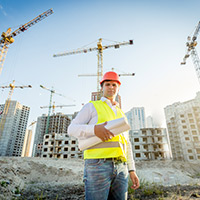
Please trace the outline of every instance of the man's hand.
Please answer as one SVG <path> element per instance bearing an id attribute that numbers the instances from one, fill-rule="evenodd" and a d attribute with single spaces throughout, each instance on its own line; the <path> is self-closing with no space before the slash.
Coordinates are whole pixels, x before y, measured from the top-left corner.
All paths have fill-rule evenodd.
<path id="1" fill-rule="evenodd" d="M 130 177 L 131 180 L 133 185 L 130 187 L 135 190 L 135 189 L 139 188 L 140 184 L 139 183 L 139 179 L 135 172 L 136 171 L 132 171 L 129 173 Z"/>
<path id="2" fill-rule="evenodd" d="M 105 125 L 108 123 L 106 122 L 104 123 L 99 125 L 95 125 L 94 130 L 95 135 L 100 138 L 103 142 L 107 140 L 112 139 L 113 136 L 114 138 L 114 134 L 107 129 L 106 130 Z"/>

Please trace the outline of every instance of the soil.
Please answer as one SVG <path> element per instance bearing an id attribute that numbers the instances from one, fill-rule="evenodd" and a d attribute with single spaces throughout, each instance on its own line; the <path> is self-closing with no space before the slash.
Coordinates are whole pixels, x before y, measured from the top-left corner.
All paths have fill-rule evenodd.
<path id="1" fill-rule="evenodd" d="M 0 157 L 0 200 L 20 199 L 27 200 L 41 199 L 50 200 L 69 200 L 80 200 L 84 199 L 84 187 L 82 179 L 83 175 L 83 169 L 84 161 L 81 159 L 58 159 L 31 158 L 9 157 Z M 181 161 L 176 161 L 166 160 L 164 161 L 140 161 L 136 162 L 137 173 L 140 179 L 141 187 L 135 191 L 129 191 L 129 200 L 140 200 L 146 199 L 150 200 L 163 199 L 177 200 L 192 199 L 200 199 L 200 162 L 194 162 L 190 163 Z"/>

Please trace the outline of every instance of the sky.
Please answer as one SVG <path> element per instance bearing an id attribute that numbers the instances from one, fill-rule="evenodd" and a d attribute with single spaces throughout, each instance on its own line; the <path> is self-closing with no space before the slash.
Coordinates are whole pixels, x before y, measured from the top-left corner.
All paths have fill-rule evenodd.
<path id="1" fill-rule="evenodd" d="M 5 32 L 9 27 L 13 31 L 52 7 L 54 13 L 15 37 L 15 42 L 9 46 L 8 51 L 0 78 L 0 86 L 9 85 L 14 79 L 16 86 L 25 85 L 32 85 L 33 88 L 15 89 L 11 100 L 16 100 L 22 104 L 30 107 L 30 113 L 28 125 L 43 114 L 48 114 L 48 109 L 41 109 L 40 106 L 49 106 L 50 92 L 39 87 L 42 85 L 49 89 L 54 89 L 56 93 L 64 95 L 65 97 L 56 94 L 52 95 L 56 105 L 77 105 L 72 107 L 55 108 L 55 112 L 61 112 L 67 114 L 71 114 L 81 109 L 82 105 L 91 100 L 91 93 L 97 90 L 97 77 L 78 77 L 82 74 L 97 74 L 97 51 L 54 58 L 53 54 L 74 50 L 85 47 L 96 47 L 98 39 L 103 38 L 102 45 L 107 45 L 133 40 L 134 44 L 122 46 L 118 49 L 110 48 L 103 51 L 103 72 L 110 71 L 113 67 L 117 73 L 135 73 L 135 77 L 121 77 L 120 93 L 122 100 L 122 108 L 125 113 L 134 107 L 144 107 L 146 116 L 152 115 L 156 124 L 162 127 L 166 127 L 164 112 L 164 107 L 179 101 L 183 102 L 194 98 L 199 89 L 199 84 L 192 60 L 189 58 L 186 65 L 180 65 L 185 54 L 187 37 L 193 33 L 200 19 L 200 1 L 196 0 L 116 0 L 57 0 L 30 1 L 20 0 L 0 0 L 0 33 Z M 0 89 L 0 104 L 4 104 L 8 97 L 9 89 Z M 200 53 L 198 44 L 196 50 Z"/>

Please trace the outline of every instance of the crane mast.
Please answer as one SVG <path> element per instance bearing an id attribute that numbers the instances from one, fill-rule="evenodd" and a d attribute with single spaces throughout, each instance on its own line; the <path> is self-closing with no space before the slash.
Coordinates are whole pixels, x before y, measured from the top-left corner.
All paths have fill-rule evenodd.
<path id="1" fill-rule="evenodd" d="M 26 23 L 20 27 L 16 30 L 11 33 L 11 28 L 8 28 L 7 31 L 2 33 L 0 40 L 0 75 L 1 73 L 6 56 L 8 49 L 9 45 L 13 43 L 14 41 L 14 37 L 21 33 L 25 31 L 35 24 L 47 17 L 53 13 L 53 11 L 54 10 L 50 9 L 45 12 L 39 15 L 32 20 Z"/>
<path id="2" fill-rule="evenodd" d="M 183 62 L 181 62 L 181 65 L 185 65 L 186 63 L 187 58 L 191 55 L 192 59 L 195 69 L 198 79 L 198 80 L 200 84 L 200 60 L 195 47 L 197 46 L 197 40 L 196 42 L 200 29 L 200 21 L 199 21 L 194 33 L 192 37 L 192 39 L 189 35 L 187 39 L 189 41 L 186 44 L 187 50 L 186 48 L 186 53 L 183 59 Z"/>
<path id="3" fill-rule="evenodd" d="M 44 89 L 49 91 L 50 93 L 50 100 L 48 108 L 49 108 L 48 113 L 46 126 L 45 130 L 45 134 L 48 134 L 49 125 L 50 117 L 51 109 L 53 106 L 52 107 L 52 102 L 53 94 L 56 94 L 64 97 L 64 95 L 56 93 L 54 89 L 52 88 L 53 89 L 49 89 L 45 87 L 42 85 L 39 86 Z"/>
<path id="4" fill-rule="evenodd" d="M 65 52 L 52 55 L 54 56 L 52 57 L 57 57 L 76 54 L 83 53 L 85 53 L 95 51 L 97 51 L 97 84 L 97 91 L 100 95 L 100 82 L 103 76 L 103 52 L 105 49 L 112 48 L 120 48 L 120 46 L 128 45 L 132 45 L 133 44 L 133 40 L 129 40 L 128 42 L 124 42 L 108 45 L 103 46 L 102 43 L 102 38 L 99 38 L 98 42 L 97 43 L 97 47 L 88 48 L 84 48 L 70 51 Z"/>

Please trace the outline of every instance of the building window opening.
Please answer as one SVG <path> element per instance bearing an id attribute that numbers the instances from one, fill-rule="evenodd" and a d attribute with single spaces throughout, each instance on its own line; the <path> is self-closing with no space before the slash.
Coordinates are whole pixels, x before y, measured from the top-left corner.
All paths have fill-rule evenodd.
<path id="1" fill-rule="evenodd" d="M 188 149 L 188 153 L 192 153 L 192 150 L 190 149 Z"/>
<path id="2" fill-rule="evenodd" d="M 196 149 L 197 154 L 200 154 L 200 149 Z"/>
<path id="3" fill-rule="evenodd" d="M 135 138 L 134 141 L 135 142 L 139 142 L 139 138 Z"/>
<path id="4" fill-rule="evenodd" d="M 137 153 L 135 154 L 136 158 L 142 157 L 141 156 L 141 154 L 139 153 Z"/>
<path id="5" fill-rule="evenodd" d="M 136 150 L 139 150 L 140 148 L 139 144 L 138 146 L 137 144 L 135 147 Z"/>
<path id="6" fill-rule="evenodd" d="M 193 156 L 189 156 L 189 159 L 192 160 L 195 158 Z"/>
<path id="7" fill-rule="evenodd" d="M 186 137 L 185 140 L 188 141 L 190 140 L 189 137 Z"/>
<path id="8" fill-rule="evenodd" d="M 72 146 L 71 151 L 75 151 L 75 147 L 73 147 Z"/>

